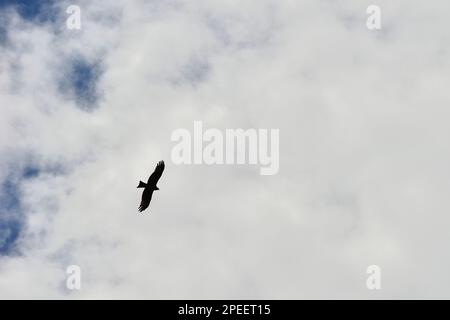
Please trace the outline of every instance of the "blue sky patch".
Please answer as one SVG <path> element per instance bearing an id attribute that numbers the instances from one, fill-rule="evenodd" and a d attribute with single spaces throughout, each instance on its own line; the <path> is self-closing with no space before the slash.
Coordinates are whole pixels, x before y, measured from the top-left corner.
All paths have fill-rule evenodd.
<path id="1" fill-rule="evenodd" d="M 7 255 L 12 248 L 20 232 L 22 219 L 20 211 L 20 198 L 18 184 L 12 179 L 6 179 L 0 186 L 0 255 Z"/>
<path id="2" fill-rule="evenodd" d="M 26 179 L 31 178 L 37 177 L 39 175 L 40 171 L 41 170 L 37 167 L 32 166 L 28 166 L 24 168 L 22 175 L 22 177 Z"/>
<path id="3" fill-rule="evenodd" d="M 14 8 L 20 15 L 23 19 L 30 20 L 39 22 L 54 21 L 56 14 L 56 10 L 53 5 L 54 1 L 52 0 L 0 0 L 0 10 L 7 8 Z"/>
<path id="4" fill-rule="evenodd" d="M 66 63 L 66 71 L 61 80 L 60 88 L 62 93 L 70 98 L 75 100 L 77 106 L 84 110 L 88 111 L 94 109 L 100 96 L 98 89 L 97 83 L 101 75 L 101 68 L 99 62 L 90 62 L 82 57 L 78 57 L 67 62 Z"/>
<path id="5" fill-rule="evenodd" d="M 1 221 L 0 219 L 0 255 L 6 255 L 10 254 L 14 247 L 14 245 L 19 235 L 21 227 L 21 223 L 16 220 L 9 220 Z"/>
<path id="6" fill-rule="evenodd" d="M 21 232 L 23 225 L 23 215 L 21 206 L 20 191 L 20 183 L 24 180 L 35 178 L 40 174 L 41 170 L 35 166 L 29 165 L 20 170 L 16 173 L 11 175 L 0 184 L 0 255 L 10 255 L 14 250 L 14 245 Z"/>

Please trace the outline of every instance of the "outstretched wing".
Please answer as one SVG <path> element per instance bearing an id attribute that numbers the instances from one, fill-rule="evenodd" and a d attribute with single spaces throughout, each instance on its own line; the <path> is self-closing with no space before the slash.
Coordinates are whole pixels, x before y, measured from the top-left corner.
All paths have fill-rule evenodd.
<path id="1" fill-rule="evenodd" d="M 143 192 L 142 197 L 141 203 L 138 210 L 141 212 L 145 210 L 149 205 L 152 197 L 153 191 L 153 190 L 146 188 L 145 188 Z"/>
<path id="2" fill-rule="evenodd" d="M 161 177 L 165 167 L 164 161 L 159 161 L 154 171 L 151 175 L 148 180 L 148 186 L 156 186 L 157 183 L 160 178 Z"/>

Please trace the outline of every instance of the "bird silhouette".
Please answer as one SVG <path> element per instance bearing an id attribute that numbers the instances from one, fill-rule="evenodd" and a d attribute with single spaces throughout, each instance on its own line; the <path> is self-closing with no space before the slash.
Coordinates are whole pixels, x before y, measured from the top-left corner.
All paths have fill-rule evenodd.
<path id="1" fill-rule="evenodd" d="M 142 194 L 142 199 L 140 205 L 138 209 L 141 213 L 142 212 L 149 206 L 154 191 L 159 189 L 156 185 L 162 174 L 164 170 L 165 166 L 164 161 L 159 161 L 154 171 L 150 176 L 147 182 L 147 183 L 140 181 L 139 180 L 139 184 L 137 188 L 144 188 L 144 190 Z"/>

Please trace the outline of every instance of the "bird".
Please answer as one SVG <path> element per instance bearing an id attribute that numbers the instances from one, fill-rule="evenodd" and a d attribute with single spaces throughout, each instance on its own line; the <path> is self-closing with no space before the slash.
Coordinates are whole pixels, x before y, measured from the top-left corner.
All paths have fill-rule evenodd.
<path id="1" fill-rule="evenodd" d="M 145 183 L 141 181 L 139 181 L 137 188 L 144 188 L 144 190 L 142 194 L 142 199 L 139 208 L 138 207 L 139 212 L 143 212 L 144 210 L 148 208 L 149 205 L 152 198 L 153 192 L 160 189 L 156 185 L 162 174 L 163 173 L 165 166 L 164 161 L 160 160 L 157 164 L 154 171 L 150 176 L 147 182 L 148 183 Z"/>

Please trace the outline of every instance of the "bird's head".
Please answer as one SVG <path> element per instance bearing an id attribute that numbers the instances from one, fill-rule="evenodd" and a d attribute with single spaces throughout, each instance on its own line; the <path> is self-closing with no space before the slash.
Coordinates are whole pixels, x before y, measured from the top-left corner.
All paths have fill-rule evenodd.
<path id="1" fill-rule="evenodd" d="M 156 190 L 160 190 L 156 185 L 154 189 L 156 192 Z"/>

